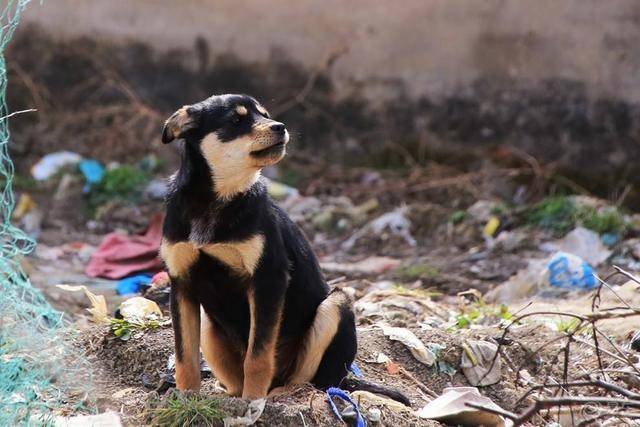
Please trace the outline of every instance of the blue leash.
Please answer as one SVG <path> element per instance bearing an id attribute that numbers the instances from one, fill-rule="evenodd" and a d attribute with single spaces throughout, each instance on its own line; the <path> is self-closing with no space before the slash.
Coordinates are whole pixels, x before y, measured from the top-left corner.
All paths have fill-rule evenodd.
<path id="1" fill-rule="evenodd" d="M 356 421 L 356 427 L 367 427 L 364 418 L 363 418 L 357 405 L 350 397 L 346 392 L 341 389 L 337 387 L 330 387 L 326 392 L 330 406 L 334 414 L 341 420 L 343 419 L 334 402 L 332 397 L 337 397 L 348 403 L 353 407 L 355 411 L 357 416 Z M 352 374 L 357 378 L 362 378 L 362 373 L 357 366 L 355 362 L 353 362 L 349 369 Z"/>
<path id="2" fill-rule="evenodd" d="M 356 427 L 367 427 L 364 418 L 363 418 L 357 405 L 350 397 L 347 393 L 339 388 L 335 387 L 330 387 L 326 392 L 331 409 L 338 419 L 343 420 L 343 419 L 334 402 L 332 397 L 337 397 L 350 404 L 354 409 L 356 413 Z"/>

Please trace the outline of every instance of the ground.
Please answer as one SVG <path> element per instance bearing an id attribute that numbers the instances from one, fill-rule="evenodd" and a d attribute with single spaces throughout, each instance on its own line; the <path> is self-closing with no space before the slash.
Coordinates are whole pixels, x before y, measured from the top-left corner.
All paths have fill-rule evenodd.
<path id="1" fill-rule="evenodd" d="M 587 313 L 591 305 L 590 294 L 540 289 L 503 301 L 489 303 L 491 291 L 506 283 L 533 260 L 543 260 L 550 255 L 541 248 L 566 234 L 547 229 L 531 220 L 540 211 L 554 215 L 580 204 L 575 199 L 546 199 L 540 204 L 513 206 L 498 199 L 482 200 L 463 190 L 466 182 L 437 176 L 411 178 L 365 170 L 340 176 L 334 171 L 321 187 L 311 179 L 298 190 L 271 188 L 272 193 L 308 235 L 331 285 L 344 288 L 354 299 L 358 325 L 359 348 L 356 362 L 365 379 L 402 390 L 411 400 L 411 409 L 358 395 L 360 409 L 368 417 L 370 408 L 380 408 L 383 425 L 440 425 L 435 421 L 418 418 L 415 413 L 447 387 L 470 386 L 461 368 L 462 355 L 471 341 L 501 343 L 499 382 L 481 388 L 481 393 L 507 411 L 520 412 L 534 401 L 529 398 L 520 399 L 532 384 L 546 384 L 565 375 L 563 364 L 567 340 L 589 341 L 589 334 L 559 316 L 540 315 L 512 326 L 506 340 L 500 339 L 505 327 L 514 316 L 534 311 Z M 167 372 L 167 362 L 173 351 L 173 338 L 169 322 L 163 322 L 159 327 L 133 333 L 127 342 L 117 337 L 109 326 L 95 325 L 85 309 L 91 305 L 82 292 L 67 292 L 55 284 L 84 284 L 94 293 L 106 296 L 110 316 L 125 298 L 116 294 L 114 281 L 87 277 L 83 269 L 105 232 L 115 229 L 132 234 L 143 232 L 151 214 L 162 210 L 162 202 L 146 197 L 118 201 L 100 216 L 65 212 L 68 199 L 85 206 L 87 197 L 74 191 L 62 195 L 41 224 L 38 250 L 23 263 L 34 285 L 41 289 L 54 306 L 68 313 L 78 334 L 73 338 L 74 346 L 85 353 L 93 372 L 94 402 L 98 411 L 115 410 L 127 426 L 149 422 L 152 412 L 168 398 L 155 391 Z M 269 399 L 259 425 L 335 425 L 336 419 L 329 409 L 324 393 L 306 386 Z M 418 361 L 403 343 L 389 339 L 381 329 L 382 324 L 408 329 L 437 356 L 434 367 Z M 587 344 L 575 344 L 567 360 L 569 378 L 579 378 L 598 368 L 596 354 Z M 612 230 L 620 233 L 611 254 L 624 265 L 634 265 L 634 218 L 625 212 L 625 228 Z M 636 320 L 628 319 L 623 327 L 618 320 L 605 321 L 601 327 L 616 344 L 602 344 L 603 351 L 616 352 L 636 330 Z M 206 378 L 202 394 L 219 397 L 220 408 L 228 415 L 243 415 L 249 403 L 225 396 L 214 378 Z M 41 189 L 29 189 L 40 207 L 50 203 L 51 186 L 58 195 L 63 177 Z M 633 307 L 639 305 L 635 286 L 617 287 L 617 295 Z M 372 224 L 390 211 L 395 219 L 379 230 Z M 429 188 L 416 195 L 405 188 L 410 180 Z M 398 191 L 373 194 L 367 190 L 372 183 Z M 611 369 L 627 369 L 611 356 L 606 356 L 605 365 Z M 487 178 L 474 177 L 474 191 L 488 186 Z M 597 270 L 603 277 L 613 270 L 606 262 Z M 616 296 L 604 293 L 603 301 L 615 306 Z M 579 224 L 573 216 L 568 216 L 568 230 Z M 496 230 L 486 230 L 493 217 L 499 222 Z M 166 301 L 161 302 L 165 320 L 169 318 Z M 354 235 L 361 237 L 348 247 L 344 244 Z M 613 287 L 624 282 L 613 278 L 610 282 Z M 426 184 L 446 180 L 442 187 Z M 548 416 L 528 421 L 536 425 Z M 607 203 L 592 199 L 589 203 Z"/>

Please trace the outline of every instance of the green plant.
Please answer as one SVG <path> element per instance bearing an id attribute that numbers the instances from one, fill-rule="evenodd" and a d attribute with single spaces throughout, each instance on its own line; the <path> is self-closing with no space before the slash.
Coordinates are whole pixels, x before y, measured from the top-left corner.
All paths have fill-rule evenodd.
<path id="1" fill-rule="evenodd" d="M 465 329 L 474 324 L 488 324 L 497 322 L 508 321 L 512 319 L 513 315 L 509 310 L 507 304 L 502 304 L 498 306 L 487 304 L 481 297 L 467 306 L 463 306 L 461 312 L 455 318 L 453 327 L 459 329 Z"/>
<path id="2" fill-rule="evenodd" d="M 136 201 L 142 193 L 143 186 L 149 181 L 150 177 L 146 172 L 128 165 L 124 165 L 113 169 L 107 170 L 99 183 L 92 187 L 89 197 L 89 205 L 94 210 L 108 201 L 116 199 L 124 201 Z"/>
<path id="3" fill-rule="evenodd" d="M 612 233 L 621 236 L 627 232 L 628 225 L 623 214 L 618 208 L 611 206 L 601 208 L 585 205 L 577 205 L 568 197 L 551 197 L 543 199 L 526 210 L 525 214 L 525 221 L 531 225 L 560 234 L 565 234 L 578 224 L 599 234 Z"/>
<path id="4" fill-rule="evenodd" d="M 130 320 L 111 318 L 109 322 L 110 329 L 116 337 L 124 341 L 128 340 L 134 332 L 139 331 L 152 330 L 163 326 L 164 322 L 156 320 L 145 320 L 144 322 L 128 321 Z"/>
<path id="5" fill-rule="evenodd" d="M 600 234 L 611 233 L 622 236 L 626 233 L 628 226 L 623 214 L 616 207 L 606 207 L 599 209 L 594 208 L 590 206 L 583 206 L 578 209 L 576 215 L 578 220 L 584 227 Z"/>
<path id="6" fill-rule="evenodd" d="M 556 234 L 564 234 L 571 230 L 575 225 L 576 209 L 575 205 L 569 197 L 563 196 L 556 196 L 543 199 L 529 208 L 525 212 L 525 222 L 529 224 L 552 232 Z"/>
<path id="7" fill-rule="evenodd" d="M 450 214 L 448 220 L 451 223 L 455 225 L 462 223 L 467 217 L 468 215 L 467 211 L 462 210 L 458 210 Z"/>
<path id="8" fill-rule="evenodd" d="M 225 414 L 220 408 L 220 403 L 219 399 L 192 393 L 181 393 L 177 391 L 173 391 L 163 399 L 152 402 L 151 408 L 144 412 L 149 425 L 160 426 L 182 427 L 195 426 L 211 426 L 220 425 L 225 415 Z"/>
<path id="9" fill-rule="evenodd" d="M 568 334 L 572 334 L 579 333 L 581 329 L 583 329 L 581 320 L 574 318 L 563 318 L 555 322 L 556 329 L 561 332 Z"/>

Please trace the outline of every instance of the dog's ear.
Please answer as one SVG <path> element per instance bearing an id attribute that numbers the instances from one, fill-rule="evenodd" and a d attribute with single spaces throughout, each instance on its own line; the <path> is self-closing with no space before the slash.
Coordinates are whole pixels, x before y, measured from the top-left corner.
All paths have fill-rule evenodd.
<path id="1" fill-rule="evenodd" d="M 162 142 L 166 144 L 176 139 L 184 137 L 187 132 L 198 127 L 198 120 L 196 108 L 187 105 L 182 107 L 170 116 L 165 122 L 162 133 Z"/>

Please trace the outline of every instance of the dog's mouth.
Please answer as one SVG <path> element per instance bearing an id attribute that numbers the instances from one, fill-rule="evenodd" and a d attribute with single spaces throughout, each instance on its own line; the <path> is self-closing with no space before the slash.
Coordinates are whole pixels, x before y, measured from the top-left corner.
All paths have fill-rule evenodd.
<path id="1" fill-rule="evenodd" d="M 258 158 L 270 157 L 276 154 L 280 154 L 285 148 L 288 138 L 284 138 L 279 141 L 265 148 L 250 152 L 251 156 Z"/>

